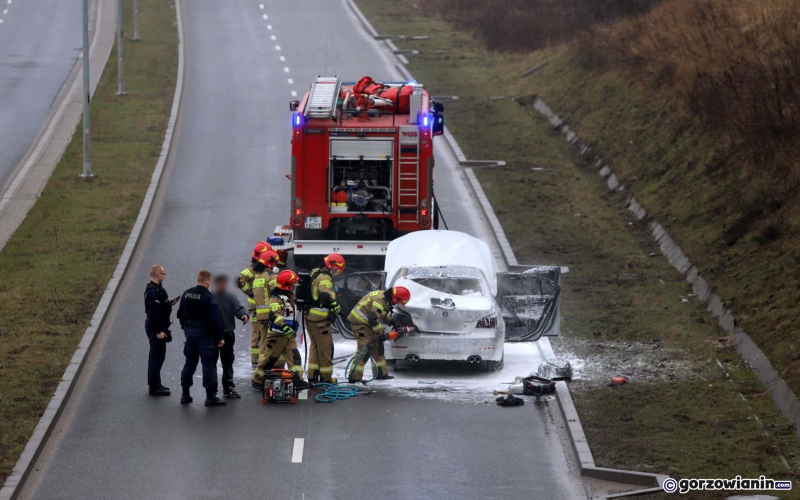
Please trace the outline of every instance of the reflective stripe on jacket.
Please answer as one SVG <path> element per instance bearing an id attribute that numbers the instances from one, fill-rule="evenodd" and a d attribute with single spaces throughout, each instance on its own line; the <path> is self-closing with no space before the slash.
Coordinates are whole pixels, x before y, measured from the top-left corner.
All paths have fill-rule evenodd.
<path id="1" fill-rule="evenodd" d="M 348 317 L 348 321 L 354 324 L 364 324 L 370 326 L 373 331 L 381 331 L 383 322 L 389 313 L 389 305 L 383 290 L 377 290 L 368 293 L 357 304 Z"/>

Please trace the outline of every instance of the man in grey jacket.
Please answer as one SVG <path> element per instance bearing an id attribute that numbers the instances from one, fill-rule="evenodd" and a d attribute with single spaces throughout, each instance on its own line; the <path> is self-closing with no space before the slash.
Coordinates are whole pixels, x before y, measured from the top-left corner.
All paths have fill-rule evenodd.
<path id="1" fill-rule="evenodd" d="M 240 394 L 235 389 L 235 385 L 233 381 L 233 365 L 235 358 L 234 350 L 235 338 L 235 323 L 237 318 L 246 324 L 249 319 L 247 311 L 241 304 L 235 295 L 227 291 L 228 281 L 227 275 L 215 275 L 214 282 L 214 293 L 217 299 L 224 324 L 224 344 L 219 350 L 219 357 L 222 362 L 223 373 L 222 377 L 223 395 L 227 398 L 240 398 Z"/>

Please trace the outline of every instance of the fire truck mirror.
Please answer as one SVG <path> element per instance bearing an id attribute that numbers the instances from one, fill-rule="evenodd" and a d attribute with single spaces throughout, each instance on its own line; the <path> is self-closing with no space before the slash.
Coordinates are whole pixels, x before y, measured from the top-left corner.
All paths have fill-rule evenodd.
<path id="1" fill-rule="evenodd" d="M 438 136 L 444 134 L 444 119 L 442 115 L 438 113 L 435 113 L 433 118 L 432 131 L 434 136 Z"/>
<path id="2" fill-rule="evenodd" d="M 442 103 L 438 102 L 434 102 L 433 105 L 434 106 L 434 110 L 436 113 L 440 113 L 444 112 L 444 107 Z"/>
<path id="3" fill-rule="evenodd" d="M 296 111 L 299 107 L 300 102 L 298 100 L 294 100 L 290 102 L 290 111 Z"/>

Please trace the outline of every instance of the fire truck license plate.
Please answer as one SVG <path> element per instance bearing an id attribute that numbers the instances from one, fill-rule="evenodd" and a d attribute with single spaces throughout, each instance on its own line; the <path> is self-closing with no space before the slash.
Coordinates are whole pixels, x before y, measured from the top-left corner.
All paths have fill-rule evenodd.
<path id="1" fill-rule="evenodd" d="M 305 229 L 322 229 L 322 217 L 305 217 Z"/>

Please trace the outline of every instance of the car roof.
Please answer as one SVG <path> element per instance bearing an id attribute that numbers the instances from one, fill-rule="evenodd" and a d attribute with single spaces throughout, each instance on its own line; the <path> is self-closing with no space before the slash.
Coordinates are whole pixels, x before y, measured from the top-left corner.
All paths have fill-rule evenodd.
<path id="1" fill-rule="evenodd" d="M 392 280 L 401 267 L 465 266 L 479 269 L 484 273 L 493 293 L 496 293 L 496 281 L 494 261 L 488 245 L 484 242 L 463 232 L 444 230 L 425 230 L 414 232 L 394 240 L 388 245 L 384 269 L 388 280 Z"/>

